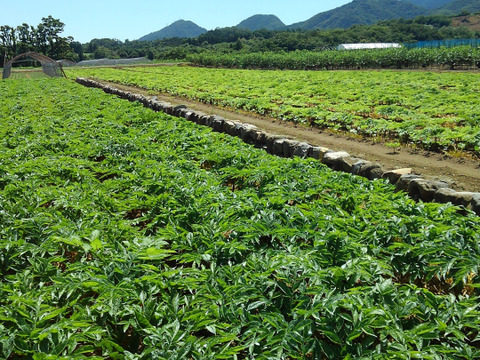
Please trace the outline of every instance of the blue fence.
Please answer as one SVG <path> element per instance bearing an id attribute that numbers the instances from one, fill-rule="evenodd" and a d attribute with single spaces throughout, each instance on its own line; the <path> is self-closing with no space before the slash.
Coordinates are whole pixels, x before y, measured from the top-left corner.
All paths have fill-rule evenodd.
<path id="1" fill-rule="evenodd" d="M 445 47 L 449 47 L 449 48 L 458 46 L 469 45 L 473 47 L 480 47 L 480 39 L 449 39 L 451 40 L 446 40 L 424 41 L 420 41 L 413 43 L 408 43 L 403 45 L 409 49 L 412 48 L 432 48 Z"/>

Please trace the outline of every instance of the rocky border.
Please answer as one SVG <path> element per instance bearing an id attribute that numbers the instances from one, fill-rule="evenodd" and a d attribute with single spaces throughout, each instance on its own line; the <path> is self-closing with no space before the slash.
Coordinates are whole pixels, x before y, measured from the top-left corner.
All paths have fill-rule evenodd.
<path id="1" fill-rule="evenodd" d="M 379 179 L 385 179 L 396 186 L 396 191 L 403 191 L 416 201 L 444 203 L 450 203 L 471 210 L 480 216 L 480 193 L 475 192 L 458 192 L 448 187 L 448 183 L 441 181 L 433 181 L 424 179 L 420 175 L 414 174 L 410 168 L 391 170 L 384 170 L 381 165 L 362 159 L 350 156 L 346 151 L 334 151 L 323 147 L 313 146 L 309 144 L 262 131 L 253 125 L 223 118 L 217 115 L 208 115 L 181 105 L 176 106 L 159 100 L 154 96 L 150 97 L 122 90 L 91 79 L 77 77 L 76 82 L 87 87 L 100 88 L 105 92 L 133 102 L 138 101 L 146 107 L 156 111 L 161 111 L 174 116 L 184 118 L 189 121 L 202 125 L 211 127 L 213 131 L 220 132 L 239 137 L 245 142 L 265 150 L 271 154 L 283 157 L 291 157 L 295 156 L 315 158 L 335 171 L 341 171 L 364 177 L 370 180 Z"/>

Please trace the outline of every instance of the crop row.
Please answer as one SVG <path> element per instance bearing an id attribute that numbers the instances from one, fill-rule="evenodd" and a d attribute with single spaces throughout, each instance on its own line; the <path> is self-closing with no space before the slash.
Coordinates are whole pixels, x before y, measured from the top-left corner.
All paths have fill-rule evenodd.
<path id="1" fill-rule="evenodd" d="M 403 144 L 412 144 L 429 149 L 441 151 L 445 150 L 478 152 L 480 145 L 480 107 L 477 94 L 480 90 L 479 73 L 451 73 L 376 71 L 347 72 L 339 71 L 323 72 L 214 69 L 183 67 L 140 68 L 118 69 L 77 69 L 68 71 L 69 76 L 93 76 L 101 79 L 184 97 L 207 103 L 246 111 L 325 129 L 350 133 L 356 136 L 391 139 Z"/>
<path id="2" fill-rule="evenodd" d="M 393 69 L 422 69 L 426 68 L 467 69 L 475 69 L 480 68 L 480 48 L 468 46 L 450 48 L 443 47 L 437 48 L 417 48 L 411 49 L 401 48 L 348 51 L 338 51 L 334 50 L 317 52 L 307 51 L 299 51 L 284 53 L 271 52 L 236 54 L 223 54 L 216 52 L 207 52 L 189 55 L 187 60 L 196 65 L 233 68 L 256 69 L 324 70 Z"/>
<path id="3" fill-rule="evenodd" d="M 134 359 L 241 359 L 435 358 L 474 359 L 480 356 L 480 311 L 479 306 L 480 220 L 473 215 L 459 216 L 455 206 L 415 203 L 386 183 L 333 172 L 315 160 L 276 158 L 233 138 L 116 98 L 97 90 L 84 88 L 64 79 L 33 80 L 11 80 L 0 82 L 3 101 L 0 105 L 0 354 L 3 358 Z"/>
<path id="4" fill-rule="evenodd" d="M 264 150 L 271 154 L 284 157 L 298 156 L 303 158 L 310 157 L 316 159 L 336 171 L 341 171 L 364 177 L 371 180 L 383 178 L 388 180 L 391 184 L 395 185 L 396 191 L 405 191 L 413 199 L 419 201 L 443 203 L 451 203 L 473 211 L 480 216 L 480 193 L 466 192 L 457 192 L 452 189 L 443 181 L 427 180 L 418 175 L 412 174 L 410 169 L 384 170 L 382 166 L 360 158 L 354 157 L 343 151 L 334 151 L 324 147 L 316 146 L 263 131 L 253 125 L 223 118 L 217 115 L 208 115 L 185 106 L 175 106 L 168 102 L 160 101 L 155 97 L 146 96 L 136 91 L 127 91 L 116 86 L 85 78 L 78 77 L 75 82 L 88 87 L 100 88 L 105 92 L 133 102 L 138 102 L 146 107 L 155 111 L 159 111 L 191 121 L 197 124 L 210 127 L 215 131 L 238 137 L 248 144 Z"/>

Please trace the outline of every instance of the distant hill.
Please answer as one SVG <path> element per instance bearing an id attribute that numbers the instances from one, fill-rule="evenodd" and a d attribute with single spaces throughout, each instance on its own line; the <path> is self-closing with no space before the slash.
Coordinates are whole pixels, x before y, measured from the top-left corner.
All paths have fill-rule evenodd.
<path id="1" fill-rule="evenodd" d="M 427 9 L 436 9 L 441 7 L 447 4 L 452 2 L 452 0 L 405 0 L 403 1 L 409 2 L 415 5 L 426 8 Z"/>
<path id="2" fill-rule="evenodd" d="M 276 15 L 254 15 L 239 23 L 236 27 L 253 31 L 261 29 L 273 30 L 294 29 L 308 30 L 323 29 L 345 29 L 355 25 L 370 25 L 381 21 L 401 18 L 408 19 L 423 15 L 441 14 L 454 15 L 467 11 L 472 13 L 480 11 L 480 0 L 354 0 L 349 3 L 328 11 L 320 13 L 305 21 L 286 26 Z M 190 21 L 179 20 L 169 26 L 140 38 L 141 41 L 150 41 L 159 39 L 176 37 L 183 38 L 192 38 L 197 37 L 207 32 L 207 30 Z"/>
<path id="3" fill-rule="evenodd" d="M 177 37 L 180 38 L 191 38 L 196 37 L 208 31 L 201 27 L 190 21 L 180 20 L 158 31 L 148 34 L 138 39 L 141 41 L 152 41 L 160 39 Z"/>
<path id="4" fill-rule="evenodd" d="M 237 27 L 251 30 L 252 31 L 263 29 L 272 30 L 280 30 L 285 28 L 286 26 L 277 16 L 273 15 L 254 15 L 243 21 L 237 25 Z"/>
<path id="5" fill-rule="evenodd" d="M 388 20 L 402 17 L 405 18 L 413 18 L 426 13 L 426 9 L 422 7 L 415 5 L 408 1 L 394 0 L 354 0 L 352 2 L 332 10 L 320 13 L 303 22 L 297 23 L 289 26 L 289 28 L 306 30 L 321 29 L 348 28 L 357 24 L 363 24 L 367 25 L 375 23 L 382 20 Z"/>
<path id="6" fill-rule="evenodd" d="M 454 0 L 443 6 L 435 11 L 435 13 L 439 13 L 455 15 L 463 11 L 474 12 L 480 11 L 480 0 Z"/>

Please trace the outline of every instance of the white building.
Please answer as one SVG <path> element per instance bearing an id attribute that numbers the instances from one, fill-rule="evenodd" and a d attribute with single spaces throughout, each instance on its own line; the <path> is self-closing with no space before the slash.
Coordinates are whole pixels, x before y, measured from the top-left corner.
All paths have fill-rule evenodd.
<path id="1" fill-rule="evenodd" d="M 401 46 L 400 44 L 396 43 L 359 43 L 355 44 L 342 44 L 337 47 L 337 50 L 352 50 L 371 49 L 375 49 L 396 48 L 400 48 Z"/>

